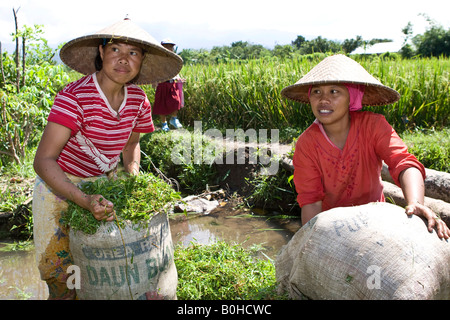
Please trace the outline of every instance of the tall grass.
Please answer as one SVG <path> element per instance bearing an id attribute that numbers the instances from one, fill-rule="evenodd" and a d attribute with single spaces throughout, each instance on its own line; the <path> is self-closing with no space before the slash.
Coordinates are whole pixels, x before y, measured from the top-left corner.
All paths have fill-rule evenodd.
<path id="1" fill-rule="evenodd" d="M 299 120 L 306 118 L 310 118 L 308 109 L 295 107 L 288 101 L 281 98 L 281 89 L 295 78 L 292 61 L 282 61 L 275 59 L 261 59 L 241 62 L 232 61 L 226 64 L 210 65 L 206 66 L 200 65 L 186 67 L 185 75 L 189 82 L 185 85 L 186 108 L 183 112 L 183 120 L 190 122 L 199 118 L 211 126 L 217 128 L 275 128 L 282 124 L 298 124 Z"/>
<path id="2" fill-rule="evenodd" d="M 395 104 L 391 106 L 375 107 L 368 109 L 385 115 L 387 119 L 397 130 L 402 131 L 407 128 L 422 127 L 429 128 L 433 127 L 442 128 L 449 125 L 450 105 L 450 88 L 449 84 L 450 70 L 450 59 L 426 58 L 428 59 L 400 60 L 389 60 L 377 59 L 372 61 L 362 62 L 363 66 L 383 83 L 397 90 L 401 95 L 400 100 Z"/>
<path id="3" fill-rule="evenodd" d="M 276 58 L 262 58 L 257 60 L 237 61 L 207 65 L 185 65 L 181 74 L 188 80 L 184 87 L 186 108 L 179 114 L 184 123 L 192 125 L 194 120 L 202 120 L 205 126 L 219 128 L 281 128 L 292 127 L 305 129 L 314 119 L 308 105 L 303 105 L 282 98 L 280 93 L 283 88 L 296 82 L 313 67 L 324 58 L 324 53 L 283 60 Z M 405 60 L 395 56 L 395 58 L 372 57 L 371 58 L 354 56 L 357 61 L 384 84 L 398 90 L 402 96 L 399 102 L 388 106 L 366 108 L 372 111 L 384 114 L 389 122 L 399 131 L 417 126 L 441 128 L 447 126 L 450 112 L 450 90 L 449 83 L 450 59 L 439 58 Z M 152 91 L 148 96 L 152 99 Z"/>
<path id="4" fill-rule="evenodd" d="M 406 131 L 401 134 L 401 137 L 407 145 L 410 152 L 415 155 L 422 164 L 427 168 L 450 173 L 450 128 L 446 128 L 438 131 L 431 129 L 432 130 L 416 128 L 415 130 L 410 131 Z"/>

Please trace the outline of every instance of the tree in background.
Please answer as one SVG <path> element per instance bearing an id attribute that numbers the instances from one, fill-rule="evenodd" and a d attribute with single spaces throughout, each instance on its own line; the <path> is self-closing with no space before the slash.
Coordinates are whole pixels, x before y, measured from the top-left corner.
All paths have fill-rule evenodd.
<path id="1" fill-rule="evenodd" d="M 308 41 L 302 36 L 300 35 L 290 44 L 298 50 L 300 54 L 310 54 L 319 52 L 321 53 L 325 53 L 329 52 L 334 53 L 343 52 L 349 54 L 356 50 L 358 47 L 363 47 L 365 51 L 368 47 L 372 46 L 377 43 L 392 42 L 392 40 L 388 39 L 382 39 L 376 38 L 369 40 L 364 40 L 361 36 L 357 36 L 356 39 L 346 39 L 341 43 L 337 41 L 329 40 L 320 36 L 314 39 Z"/>
<path id="2" fill-rule="evenodd" d="M 241 60 L 256 59 L 264 57 L 291 58 L 297 55 L 304 55 L 318 53 L 337 53 L 342 52 L 346 54 L 350 54 L 359 47 L 366 49 L 374 44 L 386 42 L 390 42 L 393 40 L 376 38 L 369 40 L 364 40 L 360 35 L 353 39 L 347 39 L 342 42 L 330 40 L 319 36 L 311 40 L 307 40 L 302 35 L 298 35 L 296 39 L 289 44 L 283 45 L 278 44 L 271 50 L 264 47 L 258 44 L 253 44 L 246 41 L 238 41 L 234 42 L 229 46 L 215 46 L 209 51 L 205 49 L 196 50 L 192 49 L 183 49 L 179 54 L 183 59 L 186 64 L 193 63 L 211 63 L 226 62 L 232 60 Z"/>
<path id="3" fill-rule="evenodd" d="M 295 40 L 291 42 L 291 44 L 294 48 L 298 50 L 298 48 L 299 50 L 302 46 L 306 41 L 306 39 L 302 36 L 300 35 L 299 34 Z"/>
<path id="4" fill-rule="evenodd" d="M 335 53 L 339 52 L 343 49 L 342 48 L 338 42 L 332 41 L 327 39 L 320 36 L 318 36 L 318 37 L 309 41 L 304 41 L 298 50 L 302 54 L 310 54 L 319 52 L 322 53 L 331 52 Z"/>
<path id="5" fill-rule="evenodd" d="M 409 42 L 413 34 L 413 26 L 411 22 L 407 22 L 409 23 L 402 29 L 402 33 L 404 34 L 404 41 L 401 49 L 400 50 L 401 55 L 405 58 L 411 58 L 415 55 L 414 50 L 412 46 Z"/>
<path id="6" fill-rule="evenodd" d="M 450 29 L 445 30 L 442 25 L 439 24 L 425 14 L 419 14 L 424 17 L 428 23 L 428 26 L 424 34 L 419 34 L 413 37 L 413 25 L 409 21 L 402 31 L 405 35 L 405 40 L 401 52 L 402 56 L 406 58 L 410 58 L 416 55 L 423 57 L 437 57 L 442 56 L 446 57 L 450 56 Z"/>
<path id="7" fill-rule="evenodd" d="M 0 107 L 0 168 L 12 160 L 19 164 L 25 156 L 25 152 L 28 145 L 35 142 L 35 137 L 39 135 L 44 126 L 55 95 L 69 80 L 63 65 L 58 65 L 52 60 L 57 50 L 49 47 L 46 40 L 42 38 L 43 31 L 42 26 L 36 25 L 32 27 L 23 26 L 19 28 L 17 22 L 17 14 L 19 10 L 13 10 L 16 26 L 16 32 L 11 35 L 16 42 L 16 51 L 11 55 L 6 52 L 1 54 Z"/>
<path id="8" fill-rule="evenodd" d="M 357 35 L 356 39 L 345 39 L 343 43 L 342 44 L 342 48 L 345 53 L 350 53 L 354 51 L 359 47 L 363 45 L 363 41 L 362 36 Z"/>

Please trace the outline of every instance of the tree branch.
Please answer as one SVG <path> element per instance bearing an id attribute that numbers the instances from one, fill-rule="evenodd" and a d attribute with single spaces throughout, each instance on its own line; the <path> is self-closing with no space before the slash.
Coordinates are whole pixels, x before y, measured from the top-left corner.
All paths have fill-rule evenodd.
<path id="1" fill-rule="evenodd" d="M 16 45 L 15 59 L 16 67 L 16 90 L 18 94 L 20 91 L 20 75 L 19 56 L 19 44 L 18 31 L 18 27 L 17 14 L 20 9 L 20 6 L 16 11 L 13 7 L 13 11 L 15 23 Z"/>

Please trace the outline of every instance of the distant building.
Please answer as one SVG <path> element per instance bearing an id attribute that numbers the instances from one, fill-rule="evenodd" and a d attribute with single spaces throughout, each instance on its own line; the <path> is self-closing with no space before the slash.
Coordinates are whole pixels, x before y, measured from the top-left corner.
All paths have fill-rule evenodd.
<path id="1" fill-rule="evenodd" d="M 363 47 L 360 47 L 351 53 L 353 54 L 381 54 L 387 52 L 395 53 L 396 52 L 400 51 L 401 47 L 402 47 L 402 43 L 396 42 L 387 42 L 383 43 L 378 43 L 374 45 L 370 46 L 367 46 L 365 51 Z"/>

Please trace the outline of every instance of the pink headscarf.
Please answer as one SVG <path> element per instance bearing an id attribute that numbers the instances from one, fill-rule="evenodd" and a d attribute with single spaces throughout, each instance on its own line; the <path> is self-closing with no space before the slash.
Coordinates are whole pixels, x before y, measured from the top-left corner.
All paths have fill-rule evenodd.
<path id="1" fill-rule="evenodd" d="M 358 111 L 362 109 L 362 100 L 364 95 L 365 87 L 364 85 L 346 83 L 344 84 L 347 88 L 350 96 L 349 111 Z"/>
<path id="2" fill-rule="evenodd" d="M 349 111 L 358 111 L 362 109 L 362 101 L 364 94 L 365 86 L 363 85 L 347 83 L 342 83 L 347 87 L 349 94 L 350 98 L 349 107 Z M 310 96 L 310 94 L 312 86 L 310 86 L 308 92 L 308 99 Z"/>

